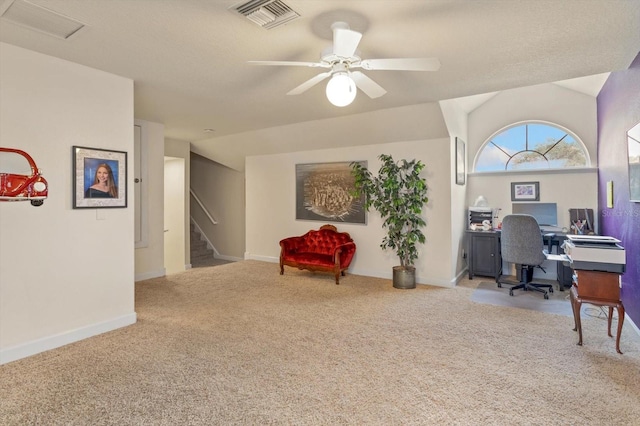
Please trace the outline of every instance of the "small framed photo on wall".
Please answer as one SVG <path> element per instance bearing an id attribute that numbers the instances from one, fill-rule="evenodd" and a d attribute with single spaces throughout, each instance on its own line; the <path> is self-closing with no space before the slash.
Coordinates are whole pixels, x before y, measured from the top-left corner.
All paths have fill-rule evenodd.
<path id="1" fill-rule="evenodd" d="M 73 146 L 73 159 L 72 163 L 73 183 L 73 209 L 90 208 L 127 208 L 127 152 L 77 146 Z"/>
<path id="2" fill-rule="evenodd" d="M 539 182 L 511 182 L 511 201 L 540 201 Z"/>

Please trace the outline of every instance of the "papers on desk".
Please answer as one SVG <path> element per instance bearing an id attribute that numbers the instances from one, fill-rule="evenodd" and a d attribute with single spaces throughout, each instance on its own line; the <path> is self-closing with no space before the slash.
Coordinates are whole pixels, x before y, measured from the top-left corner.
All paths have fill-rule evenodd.
<path id="1" fill-rule="evenodd" d="M 550 254 L 545 252 L 545 256 L 547 260 L 557 261 L 564 262 L 569 262 L 570 258 L 565 254 Z"/>

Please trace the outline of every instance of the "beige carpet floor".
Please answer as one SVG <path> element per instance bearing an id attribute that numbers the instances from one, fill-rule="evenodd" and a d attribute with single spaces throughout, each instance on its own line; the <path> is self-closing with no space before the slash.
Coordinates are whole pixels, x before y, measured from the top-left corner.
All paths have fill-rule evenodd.
<path id="1" fill-rule="evenodd" d="M 466 281 L 452 290 L 421 285 L 415 290 L 394 290 L 389 280 L 347 275 L 337 287 L 331 276 L 287 268 L 281 277 L 275 264 L 247 260 L 140 282 L 136 286 L 136 309 L 139 321 L 134 325 L 15 362 L 0 366 L 0 425 L 634 425 L 640 421 L 640 339 L 633 329 L 625 325 L 621 345 L 624 355 L 616 354 L 613 340 L 606 335 L 606 320 L 586 316 L 583 320 L 584 346 L 578 347 L 571 317 L 530 310 L 472 302 L 471 297 L 479 281 Z"/>
<path id="2" fill-rule="evenodd" d="M 573 314 L 569 297 L 569 290 L 560 291 L 555 284 L 553 293 L 548 293 L 550 299 L 545 299 L 541 293 L 532 291 L 514 290 L 514 295 L 510 297 L 509 292 L 511 285 L 503 284 L 502 288 L 498 288 L 495 281 L 490 282 L 484 281 L 479 283 L 472 295 L 471 300 L 475 302 L 491 304 L 500 306 L 513 307 L 536 310 L 538 311 L 573 317 Z M 586 305 L 582 308 L 583 314 L 586 310 Z"/>

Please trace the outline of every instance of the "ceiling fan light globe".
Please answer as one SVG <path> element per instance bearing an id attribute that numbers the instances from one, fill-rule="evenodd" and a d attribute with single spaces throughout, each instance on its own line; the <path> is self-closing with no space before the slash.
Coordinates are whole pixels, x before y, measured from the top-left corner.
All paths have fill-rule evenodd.
<path id="1" fill-rule="evenodd" d="M 356 96 L 357 88 L 354 82 L 348 74 L 344 73 L 335 73 L 326 85 L 326 94 L 327 98 L 334 106 L 343 107 L 352 103 Z"/>

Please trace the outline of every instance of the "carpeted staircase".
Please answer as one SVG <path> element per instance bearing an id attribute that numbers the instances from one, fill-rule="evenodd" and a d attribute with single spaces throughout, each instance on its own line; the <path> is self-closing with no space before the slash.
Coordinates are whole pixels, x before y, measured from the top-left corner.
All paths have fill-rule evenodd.
<path id="1" fill-rule="evenodd" d="M 214 259 L 214 254 L 213 250 L 207 247 L 207 242 L 202 238 L 200 233 L 198 229 L 193 225 L 195 224 L 190 224 L 190 246 L 191 262 L 192 266 L 198 265 L 204 263 L 208 263 Z"/>

